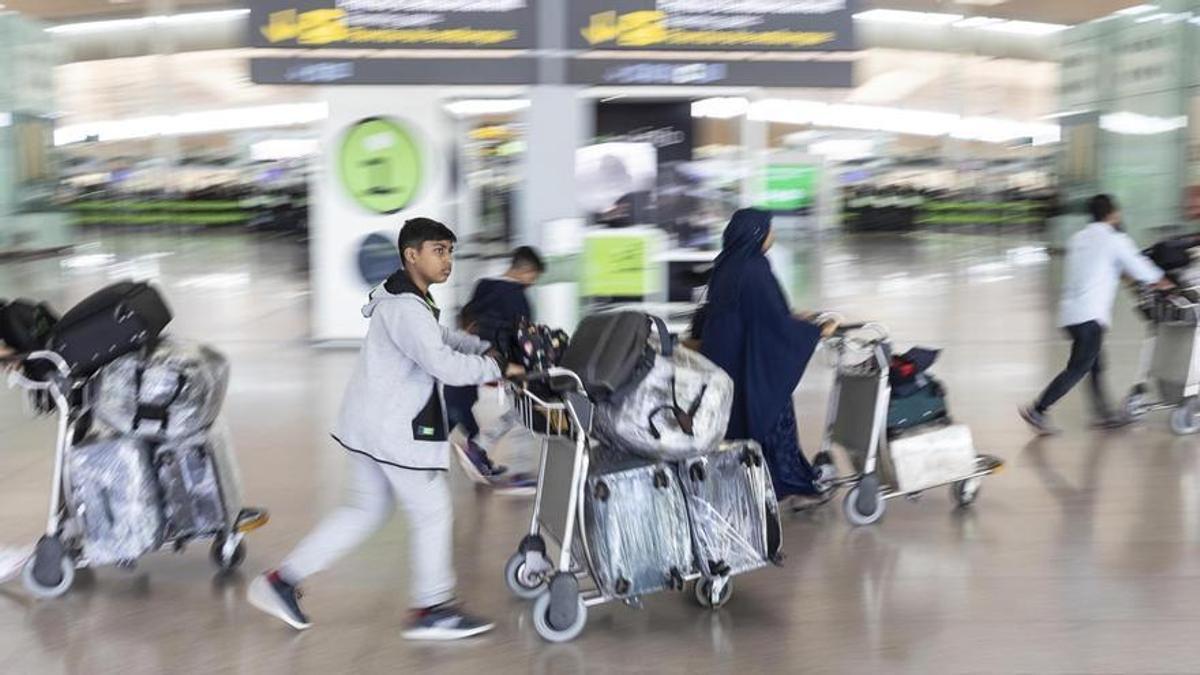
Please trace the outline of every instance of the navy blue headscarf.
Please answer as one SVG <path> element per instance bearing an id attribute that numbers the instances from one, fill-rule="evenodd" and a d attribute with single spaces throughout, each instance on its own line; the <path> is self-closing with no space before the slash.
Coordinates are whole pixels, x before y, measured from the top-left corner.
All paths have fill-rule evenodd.
<path id="1" fill-rule="evenodd" d="M 792 396 L 820 340 L 820 328 L 795 317 L 762 249 L 771 229 L 771 214 L 757 209 L 742 209 L 735 213 L 724 234 L 722 251 L 716 260 L 708 288 L 708 308 L 702 335 L 702 353 L 730 375 L 735 383 L 734 404 L 726 436 L 730 439 L 752 439 L 763 442 L 787 407 L 792 405 Z"/>

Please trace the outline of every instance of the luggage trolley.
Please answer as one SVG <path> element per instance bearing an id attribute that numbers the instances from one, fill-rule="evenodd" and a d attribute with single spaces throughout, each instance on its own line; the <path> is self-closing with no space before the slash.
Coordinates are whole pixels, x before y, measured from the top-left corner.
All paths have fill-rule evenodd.
<path id="1" fill-rule="evenodd" d="M 1124 409 L 1129 418 L 1140 419 L 1151 412 L 1161 410 L 1172 410 L 1169 420 L 1170 429 L 1177 435 L 1190 435 L 1200 432 L 1200 296 L 1195 289 L 1162 292 L 1140 285 L 1137 289 L 1137 308 L 1147 322 L 1148 334 L 1141 351 L 1136 382 L 1124 402 Z M 1157 390 L 1158 400 L 1151 400 L 1152 389 Z"/>
<path id="2" fill-rule="evenodd" d="M 9 378 L 9 386 L 17 386 L 29 392 L 39 412 L 49 412 L 51 405 L 57 414 L 57 431 L 49 512 L 45 531 L 22 570 L 22 580 L 27 589 L 37 597 L 52 598 L 65 594 L 74 582 L 76 570 L 90 567 L 83 551 L 81 513 L 75 513 L 67 494 L 70 483 L 68 453 L 86 436 L 91 424 L 91 404 L 96 388 L 96 378 L 72 378 L 68 363 L 57 353 L 50 351 L 37 351 L 28 354 L 16 364 Z M 245 558 L 244 534 L 265 524 L 269 518 L 265 509 L 245 508 L 222 530 L 206 534 L 214 539 L 209 553 L 213 562 L 223 573 L 236 569 Z M 172 545 L 175 551 L 182 551 L 191 537 L 163 540 L 161 546 Z M 30 366 L 45 368 L 48 374 L 43 379 L 33 379 L 25 373 Z"/>
<path id="3" fill-rule="evenodd" d="M 519 599 L 534 600 L 531 617 L 540 637 L 552 642 L 566 642 L 578 636 L 586 625 L 588 608 L 618 600 L 637 607 L 640 599 L 620 597 L 605 592 L 598 581 L 585 528 L 585 493 L 589 469 L 589 437 L 593 405 L 584 392 L 583 383 L 576 373 L 562 368 L 554 368 L 532 375 L 520 383 L 510 383 L 507 389 L 524 425 L 541 440 L 541 457 L 538 472 L 538 485 L 529 530 L 504 568 L 506 585 Z M 690 570 L 674 581 L 680 591 L 686 583 L 695 581 L 696 598 L 702 606 L 716 608 L 726 603 L 733 590 L 729 576 L 702 580 L 700 574 Z M 548 393 L 552 382 L 556 395 L 531 390 L 531 385 L 544 385 Z M 556 556 L 547 546 L 548 542 L 558 547 Z"/>
<path id="4" fill-rule="evenodd" d="M 889 479 L 881 475 L 881 459 L 888 451 L 886 424 L 891 393 L 889 381 L 891 352 L 887 330 L 880 323 L 845 324 L 832 336 L 822 343 L 834 356 L 835 379 L 830 398 L 820 453 L 813 459 L 816 466 L 831 465 L 833 445 L 842 446 L 851 461 L 852 473 L 831 479 L 828 483 L 832 489 L 848 487 L 843 503 L 843 512 L 849 522 L 857 526 L 873 525 L 884 516 L 886 501 L 898 497 L 915 498 L 925 490 L 903 492 Z M 976 500 L 982 478 L 1000 470 L 1004 462 L 992 456 L 979 455 L 976 459 L 975 471 L 941 483 L 950 486 L 955 503 L 965 508 Z M 862 359 L 851 363 L 850 354 L 862 355 Z"/>

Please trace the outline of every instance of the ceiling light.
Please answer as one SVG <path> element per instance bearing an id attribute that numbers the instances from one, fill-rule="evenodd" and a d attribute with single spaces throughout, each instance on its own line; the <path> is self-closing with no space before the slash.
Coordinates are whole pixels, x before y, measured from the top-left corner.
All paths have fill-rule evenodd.
<path id="1" fill-rule="evenodd" d="M 1118 112 L 1100 116 L 1100 126 L 1103 130 L 1118 134 L 1142 136 L 1168 133 L 1189 127 L 1187 116 L 1169 117 L 1153 116 L 1130 112 Z"/>
<path id="2" fill-rule="evenodd" d="M 236 20 L 249 15 L 250 9 L 237 9 L 154 16 L 64 24 L 48 27 L 47 32 L 59 34 L 80 34 L 101 33 L 125 30 L 142 30 L 161 25 L 183 24 L 192 25 L 199 23 L 213 23 Z"/>
<path id="3" fill-rule="evenodd" d="M 1059 24 L 1012 20 L 982 26 L 986 30 L 1019 35 L 1040 36 L 1054 34 L 1068 29 L 1070 26 Z"/>
<path id="4" fill-rule="evenodd" d="M 154 116 L 68 125 L 55 129 L 54 138 L 56 146 L 91 140 L 102 142 L 151 138 L 159 136 L 188 135 L 307 124 L 323 120 L 328 116 L 328 104 L 322 103 L 283 104 Z"/>
<path id="5" fill-rule="evenodd" d="M 748 99 L 735 97 L 715 97 L 695 101 L 691 107 L 691 115 L 696 118 L 731 119 L 746 114 L 749 107 Z"/>
<path id="6" fill-rule="evenodd" d="M 872 9 L 852 15 L 854 19 L 859 20 L 886 23 L 897 23 L 915 25 L 949 25 L 964 19 L 964 15 L 889 9 Z"/>
<path id="7" fill-rule="evenodd" d="M 492 114 L 506 114 L 521 111 L 530 107 L 530 101 L 526 99 L 465 99 L 447 103 L 444 108 L 451 114 L 457 117 L 465 117 Z"/>
<path id="8" fill-rule="evenodd" d="M 1133 16 L 1155 11 L 1159 9 L 1158 5 L 1148 4 L 1141 4 L 1116 11 L 1114 14 L 1126 16 Z"/>
<path id="9" fill-rule="evenodd" d="M 1002 19 L 987 17 L 972 17 L 957 22 L 953 24 L 956 28 L 980 28 L 990 26 L 996 24 L 1006 22 Z"/>

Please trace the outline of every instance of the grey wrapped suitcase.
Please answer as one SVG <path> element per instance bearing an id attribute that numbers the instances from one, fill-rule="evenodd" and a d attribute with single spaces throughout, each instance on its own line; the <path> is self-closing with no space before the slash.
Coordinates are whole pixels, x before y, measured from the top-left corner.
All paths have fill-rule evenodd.
<path id="1" fill-rule="evenodd" d="M 723 576 L 740 574 L 780 560 L 782 539 L 778 505 L 771 484 L 769 472 L 758 444 L 752 441 L 738 441 L 722 445 L 719 450 L 679 464 L 680 478 L 691 517 L 698 569 L 704 576 Z"/>
<path id="2" fill-rule="evenodd" d="M 222 428 L 214 427 L 210 432 L 184 440 L 164 442 L 155 449 L 154 462 L 162 492 L 163 509 L 168 539 L 187 539 L 220 532 L 228 527 L 236 518 L 241 508 L 241 492 L 230 440 Z"/>
<path id="3" fill-rule="evenodd" d="M 229 378 L 229 366 L 225 357 L 212 348 L 200 344 L 164 338 L 149 354 L 135 352 L 124 356 L 105 367 L 102 371 L 95 412 L 98 418 L 117 431 L 157 440 L 185 438 L 201 433 L 215 421 L 223 403 Z"/>
<path id="4" fill-rule="evenodd" d="M 675 472 L 668 464 L 624 459 L 615 456 L 606 458 L 599 469 L 594 469 L 588 479 L 585 500 L 585 523 L 598 585 L 611 595 L 623 598 L 636 597 L 671 588 L 682 589 L 684 578 L 694 569 L 689 521 L 684 495 Z"/>
<path id="5" fill-rule="evenodd" d="M 71 510 L 82 527 L 81 539 L 84 556 L 91 565 L 103 565 L 135 561 L 141 556 L 158 548 L 162 540 L 163 528 L 159 499 L 159 489 L 153 469 L 149 444 L 139 439 L 126 437 L 95 437 L 69 450 L 68 456 L 68 492 Z"/>
<path id="6" fill-rule="evenodd" d="M 619 403 L 602 403 L 596 407 L 595 431 L 610 444 L 623 450 L 652 459 L 672 461 L 689 458 L 713 450 L 724 438 L 730 415 L 734 389 L 732 380 L 724 371 L 695 351 L 667 344 L 662 352 L 657 354 L 652 369 Z"/>

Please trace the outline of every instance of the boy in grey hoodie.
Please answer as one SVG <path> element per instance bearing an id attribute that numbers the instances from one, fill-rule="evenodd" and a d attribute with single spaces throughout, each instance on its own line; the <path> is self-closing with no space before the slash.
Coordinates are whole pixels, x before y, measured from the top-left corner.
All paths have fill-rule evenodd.
<path id="1" fill-rule="evenodd" d="M 441 385 L 477 385 L 520 373 L 482 339 L 438 325 L 439 311 L 428 290 L 432 284 L 445 282 L 450 276 L 455 235 L 442 224 L 422 217 L 405 222 L 397 242 L 404 267 L 372 292 L 362 314 L 371 321 L 332 436 L 348 452 L 349 474 L 344 502 L 298 545 L 277 570 L 266 572 L 251 583 L 247 597 L 253 605 L 301 631 L 312 624 L 299 605 L 298 584 L 364 542 L 389 518 L 398 502 L 409 520 L 412 622 L 402 635 L 410 639 L 450 640 L 488 632 L 493 625 L 467 615 L 454 603 L 455 578 L 452 563 L 452 503 L 448 484 L 449 446 Z"/>

